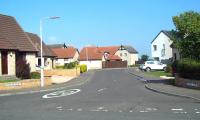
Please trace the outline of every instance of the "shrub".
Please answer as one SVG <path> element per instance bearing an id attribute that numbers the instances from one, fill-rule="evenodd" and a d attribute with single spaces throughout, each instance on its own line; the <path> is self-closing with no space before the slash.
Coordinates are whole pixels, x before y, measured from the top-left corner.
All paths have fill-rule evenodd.
<path id="1" fill-rule="evenodd" d="M 83 64 L 84 65 L 80 65 L 80 72 L 83 73 L 87 71 L 87 65 Z"/>
<path id="2" fill-rule="evenodd" d="M 21 79 L 29 79 L 30 77 L 30 67 L 29 63 L 26 62 L 26 60 L 17 60 L 16 65 L 16 76 Z"/>
<path id="3" fill-rule="evenodd" d="M 72 63 L 67 63 L 62 67 L 65 69 L 71 69 L 75 67 L 76 67 L 77 63 L 78 62 L 70 62 Z"/>
<path id="4" fill-rule="evenodd" d="M 40 79 L 40 73 L 38 72 L 31 72 L 31 79 Z"/>
<path id="5" fill-rule="evenodd" d="M 65 67 L 63 66 L 56 66 L 56 69 L 63 69 Z"/>
<path id="6" fill-rule="evenodd" d="M 172 64 L 167 64 L 167 66 L 165 72 L 168 73 L 172 73 Z"/>
<path id="7" fill-rule="evenodd" d="M 180 61 L 179 60 L 177 67 L 177 71 L 180 75 L 181 77 L 186 78 L 198 80 L 200 80 L 200 61 L 198 61 L 190 59 L 184 59 Z"/>

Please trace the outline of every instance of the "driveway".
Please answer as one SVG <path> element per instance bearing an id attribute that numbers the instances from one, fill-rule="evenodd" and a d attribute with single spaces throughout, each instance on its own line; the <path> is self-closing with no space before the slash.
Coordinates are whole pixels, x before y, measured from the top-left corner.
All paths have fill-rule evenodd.
<path id="1" fill-rule="evenodd" d="M 200 105 L 197 101 L 189 99 L 170 96 L 165 95 L 157 93 L 147 90 L 144 86 L 144 82 L 133 76 L 129 74 L 127 69 L 113 69 L 109 70 L 103 70 L 97 71 L 91 76 L 90 81 L 83 85 L 64 89 L 57 91 L 46 92 L 30 94 L 8 96 L 0 97 L 0 118 L 3 120 L 65 120 L 67 119 L 70 120 L 191 120 L 199 120 L 200 116 Z"/>

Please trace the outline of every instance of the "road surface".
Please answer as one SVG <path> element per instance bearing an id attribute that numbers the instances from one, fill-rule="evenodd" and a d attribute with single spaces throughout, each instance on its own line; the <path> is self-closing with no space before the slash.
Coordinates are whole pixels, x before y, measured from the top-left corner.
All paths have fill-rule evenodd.
<path id="1" fill-rule="evenodd" d="M 140 81 L 138 78 L 133 76 L 129 74 L 127 69 L 114 69 L 112 70 L 101 70 L 97 71 L 91 76 L 90 81 L 83 85 L 64 89 L 62 90 L 37 93 L 20 95 L 15 95 L 0 97 L 0 120 L 200 120 L 200 103 L 197 101 L 189 99 L 165 95 L 147 90 L 144 86 L 144 82 Z"/>

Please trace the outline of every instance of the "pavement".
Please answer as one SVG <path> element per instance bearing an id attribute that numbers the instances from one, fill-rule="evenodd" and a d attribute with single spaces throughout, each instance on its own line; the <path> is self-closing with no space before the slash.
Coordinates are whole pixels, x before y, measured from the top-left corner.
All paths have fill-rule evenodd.
<path id="1" fill-rule="evenodd" d="M 60 90 L 76 86 L 79 86 L 85 84 L 89 81 L 91 77 L 94 73 L 94 71 L 89 71 L 89 72 L 81 74 L 81 75 L 70 80 L 67 78 L 66 77 L 67 81 L 67 82 L 60 84 L 55 84 L 50 86 L 38 87 L 24 89 L 10 90 L 1 90 L 0 92 L 0 96 L 7 96 L 14 95 L 29 94 L 41 92 L 45 92 L 49 91 Z"/>
<path id="2" fill-rule="evenodd" d="M 161 78 L 157 77 L 148 76 L 144 74 L 145 73 L 141 71 L 136 68 L 130 68 L 129 70 L 131 75 L 136 75 L 146 82 L 145 88 L 146 87 L 148 89 L 153 91 L 156 92 L 169 95 L 188 98 L 194 99 L 200 101 L 200 90 L 198 90 L 187 88 L 180 87 L 172 85 L 170 85 L 168 84 L 168 80 L 166 79 Z"/>
<path id="3" fill-rule="evenodd" d="M 145 88 L 145 82 L 138 77 L 130 74 L 128 69 L 112 69 L 108 70 L 98 70 L 93 72 L 89 72 L 79 78 L 79 82 L 86 78 L 88 80 L 82 84 L 69 87 L 65 86 L 60 87 L 67 87 L 57 90 L 57 89 L 50 91 L 39 92 L 30 94 L 25 94 L 5 96 L 0 96 L 0 119 L 3 120 L 67 120 L 65 119 L 74 120 L 199 120 L 200 116 L 200 105 L 197 100 L 174 96 L 166 95 L 151 91 Z"/>

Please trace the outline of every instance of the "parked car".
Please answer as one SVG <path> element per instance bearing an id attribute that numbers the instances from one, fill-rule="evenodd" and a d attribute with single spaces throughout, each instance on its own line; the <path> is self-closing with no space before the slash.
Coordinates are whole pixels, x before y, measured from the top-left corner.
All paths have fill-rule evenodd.
<path id="1" fill-rule="evenodd" d="M 165 64 L 160 63 L 162 62 L 156 61 L 146 61 L 145 63 L 139 66 L 139 69 L 147 71 L 147 72 L 153 70 L 164 70 L 165 72 L 167 65 Z"/>

